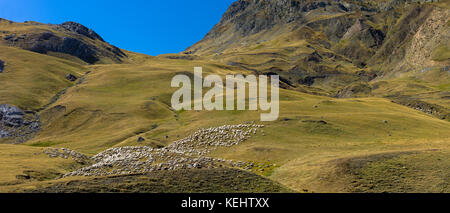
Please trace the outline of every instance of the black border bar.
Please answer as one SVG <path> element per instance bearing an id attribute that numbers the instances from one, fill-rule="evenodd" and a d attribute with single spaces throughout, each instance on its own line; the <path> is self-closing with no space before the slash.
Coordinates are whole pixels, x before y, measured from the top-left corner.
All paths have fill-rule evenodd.
<path id="1" fill-rule="evenodd" d="M 316 210 L 324 210 L 329 208 L 347 210 L 362 205 L 367 206 L 368 210 L 378 209 L 381 211 L 386 206 L 381 204 L 387 204 L 401 207 L 398 209 L 414 208 L 426 203 L 436 206 L 443 204 L 445 207 L 450 201 L 450 194 L 338 194 L 189 194 L 185 193 L 181 194 L 112 194 L 0 194 L 0 206 L 9 206 L 17 208 L 26 208 L 45 207 L 45 209 L 68 209 L 73 210 L 77 209 L 82 210 L 89 206 L 89 210 L 93 210 L 97 208 L 100 210 L 123 210 L 130 213 L 133 209 L 139 212 L 153 212 L 148 208 L 162 210 L 174 210 L 177 212 L 192 211 L 199 212 L 220 212 L 224 211 L 229 212 L 240 211 L 273 212 L 280 209 L 305 209 L 313 208 Z M 182 202 L 190 198 L 192 200 L 215 200 L 216 205 L 212 211 L 206 208 L 182 208 Z M 225 205 L 226 199 L 233 199 L 234 197 L 236 200 L 249 198 L 253 198 L 253 206 L 241 206 L 237 208 Z M 269 207 L 261 205 L 257 206 L 254 198 L 268 200 Z"/>

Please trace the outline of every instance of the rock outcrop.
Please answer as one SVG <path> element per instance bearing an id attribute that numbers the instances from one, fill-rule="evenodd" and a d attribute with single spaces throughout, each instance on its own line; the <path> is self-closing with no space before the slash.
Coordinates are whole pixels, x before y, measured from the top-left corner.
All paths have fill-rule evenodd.
<path id="1" fill-rule="evenodd" d="M 12 139 L 12 142 L 16 143 L 20 143 L 24 142 L 30 138 L 33 133 L 37 132 L 40 128 L 40 123 L 39 116 L 32 112 L 25 112 L 17 107 L 11 106 L 3 103 L 0 107 L 0 138 L 7 138 Z"/>
<path id="2" fill-rule="evenodd" d="M 78 78 L 72 74 L 67 74 L 66 77 L 67 80 L 72 81 L 76 81 Z"/>
<path id="3" fill-rule="evenodd" d="M 2 73 L 4 69 L 4 65 L 5 65 L 4 61 L 0 60 L 0 73 Z"/>
<path id="4" fill-rule="evenodd" d="M 434 116 L 444 120 L 450 121 L 450 109 L 447 108 L 436 104 L 431 104 L 423 101 L 412 99 L 414 98 L 409 98 L 405 97 L 403 98 L 399 97 L 401 98 L 394 98 L 392 101 L 395 103 L 403 105 L 414 109 Z"/>

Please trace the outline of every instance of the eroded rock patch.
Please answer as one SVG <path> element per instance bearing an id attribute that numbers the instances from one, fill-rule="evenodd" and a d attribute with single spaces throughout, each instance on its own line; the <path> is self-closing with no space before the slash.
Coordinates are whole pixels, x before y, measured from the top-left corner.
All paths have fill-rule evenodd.
<path id="1" fill-rule="evenodd" d="M 0 138 L 10 138 L 16 143 L 22 143 L 30 139 L 35 132 L 39 131 L 40 127 L 40 121 L 39 117 L 36 113 L 28 111 L 24 111 L 17 107 L 6 104 L 2 104 L 0 107 Z"/>

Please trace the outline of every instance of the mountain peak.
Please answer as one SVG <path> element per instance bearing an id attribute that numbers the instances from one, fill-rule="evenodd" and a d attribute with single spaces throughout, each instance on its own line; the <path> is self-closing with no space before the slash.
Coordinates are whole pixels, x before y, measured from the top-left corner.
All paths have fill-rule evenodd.
<path id="1" fill-rule="evenodd" d="M 338 88 L 348 88 L 350 78 L 366 83 L 389 76 L 438 65 L 446 66 L 445 62 L 436 61 L 430 56 L 438 54 L 435 49 L 445 44 L 448 33 L 445 26 L 448 21 L 448 10 L 440 7 L 439 2 L 422 3 L 425 1 L 387 0 L 380 1 L 362 0 L 344 0 L 340 1 L 330 0 L 315 1 L 309 0 L 239 0 L 232 4 L 225 13 L 219 23 L 200 41 L 187 49 L 184 53 L 213 57 L 217 60 L 225 61 L 228 65 L 259 73 L 277 73 L 287 85 L 300 87 L 307 86 L 321 87 L 326 94 L 339 94 Z M 348 91 L 356 87 L 349 86 Z M 414 37 L 418 42 L 412 43 Z M 425 35 L 428 39 L 422 39 Z"/>
<path id="2" fill-rule="evenodd" d="M 121 63 L 126 58 L 126 54 L 118 48 L 108 43 L 97 33 L 81 24 L 71 21 L 57 25 L 53 24 L 44 24 L 36 22 L 32 22 L 28 21 L 23 23 L 14 22 L 4 19 L 0 19 L 1 26 L 0 29 L 0 41 L 9 46 L 13 46 L 43 54 L 52 54 L 64 58 L 70 58 L 71 60 L 82 61 L 89 64 L 104 63 Z"/>
<path id="3" fill-rule="evenodd" d="M 88 28 L 83 25 L 76 22 L 70 21 L 66 22 L 65 22 L 60 25 L 61 26 L 67 30 L 78 34 L 83 35 L 92 39 L 97 39 L 104 42 L 104 39 L 94 31 L 93 30 Z"/>

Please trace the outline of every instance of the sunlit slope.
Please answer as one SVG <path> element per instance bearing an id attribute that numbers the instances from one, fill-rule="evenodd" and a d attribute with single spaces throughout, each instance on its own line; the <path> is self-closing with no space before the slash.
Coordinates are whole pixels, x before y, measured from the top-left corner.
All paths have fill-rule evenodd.
<path id="1" fill-rule="evenodd" d="M 77 63 L 62 59 L 15 48 L 3 46 L 0 45 L 0 59 L 6 62 L 5 70 L 0 75 L 0 103 L 4 104 L 6 103 L 18 106 L 23 109 L 32 110 L 37 110 L 47 104 L 51 99 L 55 95 L 62 90 L 76 83 L 65 78 L 68 73 L 78 77 L 82 76 L 88 69 Z"/>
<path id="2" fill-rule="evenodd" d="M 319 188 L 320 184 L 310 185 L 324 172 L 336 165 L 330 162 L 340 159 L 387 152 L 422 151 L 433 149 L 449 151 L 450 127 L 447 122 L 418 111 L 393 103 L 387 99 L 377 98 L 342 99 L 310 95 L 295 91 L 281 89 L 280 104 L 280 117 L 278 121 L 265 123 L 264 135 L 254 136 L 244 143 L 235 147 L 219 149 L 212 156 L 234 160 L 276 163 L 276 167 L 256 172 L 297 190 L 307 189 L 317 191 L 327 191 L 327 188 Z M 190 134 L 199 128 L 239 123 L 247 121 L 259 121 L 261 111 L 173 111 L 170 106 L 171 95 L 177 89 L 170 87 L 171 78 L 177 74 L 192 74 L 194 66 L 204 66 L 204 75 L 211 73 L 248 73 L 202 59 L 191 60 L 168 59 L 164 56 L 158 56 L 138 65 L 98 65 L 89 67 L 91 71 L 82 83 L 72 87 L 57 101 L 42 112 L 43 130 L 33 139 L 25 144 L 35 146 L 67 147 L 88 154 L 94 154 L 114 146 L 140 145 L 163 146 Z M 337 186 L 329 191 L 345 191 Z M 143 142 L 136 142 L 140 136 L 147 139 Z"/>
<path id="3" fill-rule="evenodd" d="M 51 180 L 57 178 L 61 175 L 71 170 L 76 163 L 72 159 L 50 158 L 45 154 L 43 152 L 44 148 L 32 147 L 21 145 L 16 145 L 0 144 L 0 173 L 2 174 L 0 177 L 0 191 L 5 192 L 6 188 L 19 184 L 32 182 L 33 181 L 42 181 Z"/>

